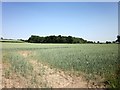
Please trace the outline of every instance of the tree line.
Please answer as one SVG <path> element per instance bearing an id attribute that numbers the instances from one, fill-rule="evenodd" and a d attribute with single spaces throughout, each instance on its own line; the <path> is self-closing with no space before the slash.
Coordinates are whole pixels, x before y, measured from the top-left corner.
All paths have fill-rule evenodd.
<path id="1" fill-rule="evenodd" d="M 32 36 L 28 38 L 30 39 L 26 40 L 31 43 L 87 43 L 87 40 L 81 39 L 83 38 L 78 38 L 70 36 L 62 36 L 60 35 L 56 36 L 54 35 L 43 37 L 38 36 L 34 35 L 30 35 Z"/>
<path id="2" fill-rule="evenodd" d="M 80 38 L 69 36 L 63 36 L 59 35 L 57 36 L 53 35 L 44 37 L 33 35 L 31 35 L 28 40 L 18 39 L 20 41 L 32 43 L 96 43 L 100 44 L 107 43 L 105 44 L 116 43 L 120 43 L 120 35 L 118 35 L 116 40 L 111 42 L 109 41 L 103 42 L 97 41 L 98 42 L 93 41 L 95 42 L 91 41 L 89 41 L 82 39 L 84 38 Z M 6 39 L 2 37 L 0 38 L 0 42 L 9 42 L 7 41 L 3 41 L 6 40 L 15 40 L 13 39 Z"/>

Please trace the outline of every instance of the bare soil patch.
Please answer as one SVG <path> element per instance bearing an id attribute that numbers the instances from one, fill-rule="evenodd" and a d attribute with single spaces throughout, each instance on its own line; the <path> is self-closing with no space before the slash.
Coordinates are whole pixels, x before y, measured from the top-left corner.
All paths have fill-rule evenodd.
<path id="1" fill-rule="evenodd" d="M 52 68 L 48 67 L 50 66 L 43 65 L 43 64 L 38 62 L 35 60 L 30 60 L 30 63 L 33 65 L 34 69 L 35 72 L 38 73 L 39 76 L 39 73 L 42 73 L 42 80 L 47 83 L 47 87 L 58 88 L 77 88 L 75 87 L 82 88 L 88 88 L 87 83 L 84 79 L 83 81 L 83 78 L 79 76 L 79 77 L 74 76 L 70 76 L 68 75 L 64 72 L 60 70 L 56 70 Z"/>

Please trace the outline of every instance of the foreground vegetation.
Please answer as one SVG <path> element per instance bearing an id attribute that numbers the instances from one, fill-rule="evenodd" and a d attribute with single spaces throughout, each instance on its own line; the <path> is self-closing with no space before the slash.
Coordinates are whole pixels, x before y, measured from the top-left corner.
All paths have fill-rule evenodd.
<path id="1" fill-rule="evenodd" d="M 59 70 L 65 71 L 69 71 L 69 73 L 72 73 L 79 76 L 80 75 L 82 74 L 88 81 L 92 80 L 99 81 L 106 84 L 108 86 L 106 87 L 111 87 L 116 88 L 114 87 L 119 87 L 119 83 L 118 63 L 118 44 L 45 44 L 17 43 L 4 43 L 2 44 L 3 54 L 3 64 L 6 64 L 7 62 L 7 67 L 5 67 L 4 72 L 6 78 L 9 78 L 12 72 L 13 73 L 18 73 L 16 74 L 28 78 L 26 77 L 34 75 L 30 72 L 32 72 L 34 68 L 27 60 L 31 59 L 36 60 L 38 61 L 36 62 L 41 62 L 46 65 L 50 66 L 52 68 L 61 69 Z M 30 51 L 31 53 L 28 58 L 26 58 L 22 56 L 18 53 L 20 51 Z M 32 76 L 31 80 L 35 82 L 35 77 L 33 78 Z"/>

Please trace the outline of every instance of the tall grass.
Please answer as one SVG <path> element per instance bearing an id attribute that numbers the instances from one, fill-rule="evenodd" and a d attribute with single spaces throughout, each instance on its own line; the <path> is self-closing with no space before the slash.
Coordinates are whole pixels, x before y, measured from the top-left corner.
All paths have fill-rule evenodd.
<path id="1" fill-rule="evenodd" d="M 119 77 L 117 73 L 118 69 L 118 67 L 117 69 L 119 57 L 118 59 L 118 44 L 39 44 L 21 43 L 14 43 L 14 45 L 10 43 L 3 43 L 3 51 L 8 52 L 6 51 L 12 50 L 13 52 L 21 50 L 30 50 L 36 53 L 34 54 L 32 54 L 31 57 L 50 66 L 54 68 L 63 69 L 61 70 L 70 71 L 81 72 L 85 73 L 87 79 L 93 79 L 97 80 L 97 79 L 96 75 L 101 77 L 105 79 L 104 81 L 108 83 L 110 87 L 119 87 L 118 80 L 117 78 Z M 22 74 L 27 74 L 24 72 L 29 72 L 29 70 L 32 70 L 28 63 L 20 56 L 14 53 L 15 54 L 11 53 L 9 55 L 5 55 L 5 57 L 9 59 L 9 63 L 11 63 L 13 70 L 14 70 Z M 23 68 L 20 68 L 21 67 Z"/>
<path id="2" fill-rule="evenodd" d="M 26 59 L 17 53 L 12 51 L 7 50 L 9 51 L 5 52 L 3 50 L 3 61 L 4 59 L 3 63 L 6 62 L 4 63 L 9 63 L 10 65 L 9 69 L 7 69 L 7 73 L 11 71 L 18 74 L 24 76 L 22 77 L 26 77 L 26 76 L 31 74 L 31 72 L 33 69 L 32 65 L 28 62 L 25 60 Z"/>
<path id="3" fill-rule="evenodd" d="M 62 49 L 58 48 L 54 49 L 38 50 L 36 55 L 37 59 L 50 65 L 53 67 L 68 71 L 72 70 L 80 72 L 82 72 L 86 73 L 86 77 L 89 79 L 96 79 L 97 81 L 97 77 L 94 77 L 97 75 L 101 77 L 101 78 L 105 78 L 105 82 L 110 83 L 108 84 L 112 87 L 118 87 L 117 82 L 116 76 L 117 77 L 116 71 L 117 73 L 118 59 L 118 50 L 117 45 L 78 45 L 74 46 L 74 45 L 67 48 Z"/>

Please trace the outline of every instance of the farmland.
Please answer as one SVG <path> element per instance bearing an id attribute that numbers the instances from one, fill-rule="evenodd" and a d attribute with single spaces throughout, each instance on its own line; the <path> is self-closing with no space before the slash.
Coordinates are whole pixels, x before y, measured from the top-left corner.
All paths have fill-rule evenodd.
<path id="1" fill-rule="evenodd" d="M 117 75 L 118 67 L 117 69 L 118 63 L 118 44 L 44 44 L 24 43 L 2 43 L 2 64 L 3 71 L 2 75 L 3 81 L 3 87 L 23 87 L 28 88 L 53 87 L 59 87 L 57 88 L 64 87 L 71 87 L 76 88 L 74 87 L 87 88 L 97 88 L 101 87 L 103 88 L 110 87 L 114 87 L 112 88 L 118 87 L 118 73 Z"/>

